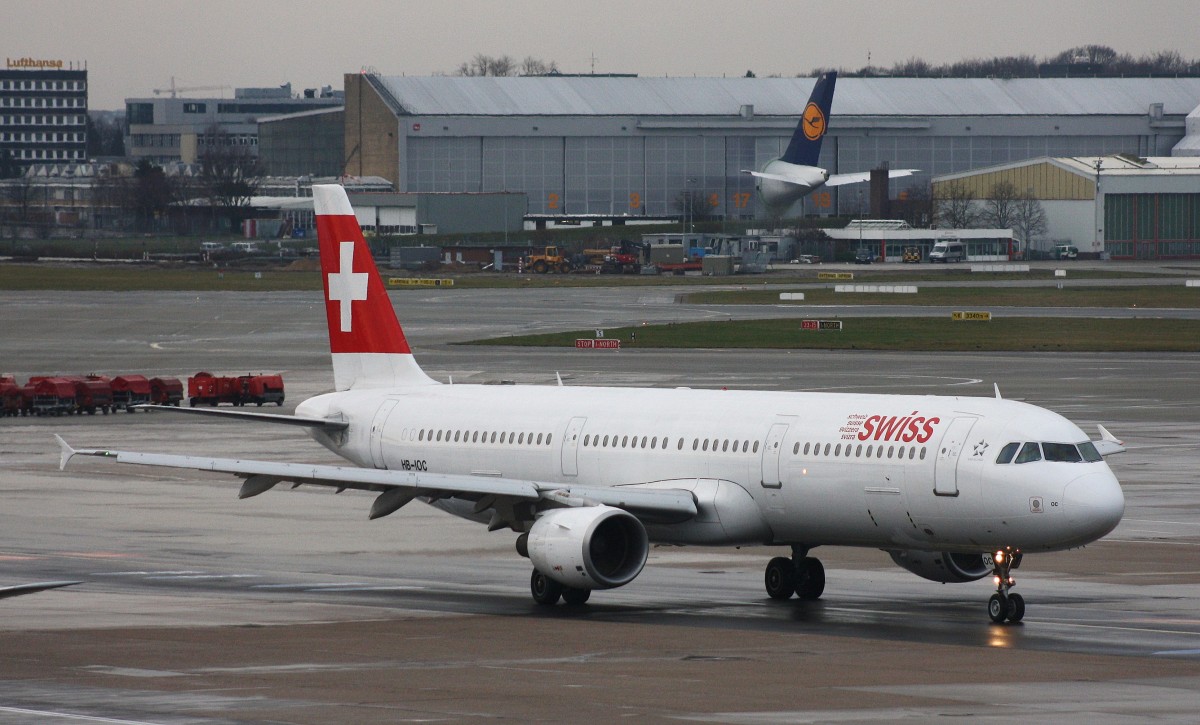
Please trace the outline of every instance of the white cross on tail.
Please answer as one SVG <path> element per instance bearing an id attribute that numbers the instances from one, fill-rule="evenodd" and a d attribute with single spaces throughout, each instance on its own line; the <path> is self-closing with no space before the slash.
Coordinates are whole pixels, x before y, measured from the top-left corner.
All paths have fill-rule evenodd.
<path id="1" fill-rule="evenodd" d="M 366 301 L 368 285 L 368 273 L 353 273 L 353 260 L 355 243 L 351 241 L 342 241 L 339 247 L 339 272 L 328 274 L 328 294 L 330 302 L 335 301 L 340 302 L 340 331 L 345 332 L 352 332 L 352 301 Z"/>

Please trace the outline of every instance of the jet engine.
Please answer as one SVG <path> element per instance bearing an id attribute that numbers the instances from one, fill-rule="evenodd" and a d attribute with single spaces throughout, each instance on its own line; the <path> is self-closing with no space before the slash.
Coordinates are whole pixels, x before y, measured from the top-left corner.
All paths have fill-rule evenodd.
<path id="1" fill-rule="evenodd" d="M 896 564 L 923 578 L 942 583 L 960 583 L 978 580 L 990 574 L 993 570 L 985 561 L 983 554 L 968 554 L 941 552 L 930 552 L 915 550 L 893 550 L 888 552 Z"/>
<path id="2" fill-rule="evenodd" d="M 604 589 L 622 586 L 633 580 L 641 571 L 647 559 L 649 546 L 647 534 L 639 519 L 625 511 L 611 506 L 586 506 L 551 510 L 540 516 L 529 530 L 526 544 L 528 556 L 538 571 L 566 586 L 581 589 Z"/>

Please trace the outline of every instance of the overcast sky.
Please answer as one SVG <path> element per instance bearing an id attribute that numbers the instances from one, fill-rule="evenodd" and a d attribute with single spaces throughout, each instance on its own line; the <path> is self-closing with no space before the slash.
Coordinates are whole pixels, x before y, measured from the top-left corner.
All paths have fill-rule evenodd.
<path id="1" fill-rule="evenodd" d="M 476 53 L 555 60 L 562 72 L 590 72 L 594 54 L 595 72 L 631 72 L 646 76 L 739 76 L 749 69 L 760 75 L 798 75 L 824 65 L 856 69 L 868 63 L 885 66 L 917 56 L 935 64 L 970 58 L 1022 54 L 1044 57 L 1077 45 L 1102 44 L 1134 56 L 1175 49 L 1186 58 L 1200 58 L 1200 4 L 1195 0 L 1066 0 L 1012 0 L 808 1 L 791 0 L 602 0 L 592 3 L 528 0 L 463 0 L 410 2 L 406 0 L 155 0 L 8 0 L 0 24 L 0 47 L 7 58 L 58 59 L 88 63 L 91 109 L 120 109 L 126 97 L 149 97 L 155 88 L 199 86 L 245 87 L 277 86 L 290 81 L 294 90 L 325 85 L 341 88 L 343 74 L 369 67 L 384 75 L 448 74 Z M 197 96 L 223 95 L 220 91 L 187 94 Z"/>

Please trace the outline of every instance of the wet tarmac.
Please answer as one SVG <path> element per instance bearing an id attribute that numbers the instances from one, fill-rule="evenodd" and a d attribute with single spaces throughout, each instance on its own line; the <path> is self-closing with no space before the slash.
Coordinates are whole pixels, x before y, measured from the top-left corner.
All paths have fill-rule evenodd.
<path id="1" fill-rule="evenodd" d="M 675 303 L 676 289 L 409 291 L 393 296 L 419 360 L 434 377 L 462 382 L 568 383 L 992 395 L 997 382 L 1003 394 L 1055 409 L 1092 433 L 1100 422 L 1128 443 L 1130 451 L 1109 460 L 1127 492 L 1126 518 L 1108 538 L 1083 550 L 1028 557 L 1015 575 L 1030 609 L 1021 626 L 995 626 L 986 617 L 987 582 L 944 586 L 916 578 L 874 550 L 816 549 L 829 574 L 822 601 L 774 603 L 762 589 L 762 568 L 775 550 L 655 548 L 644 572 L 628 587 L 596 594 L 586 606 L 543 610 L 528 598 L 529 565 L 513 551 L 512 532 L 489 532 L 417 504 L 368 523 L 369 496 L 300 489 L 238 501 L 236 479 L 122 467 L 89 459 L 59 473 L 53 433 L 83 446 L 330 462 L 338 460 L 295 430 L 145 413 L 0 421 L 0 585 L 59 579 L 83 580 L 80 586 L 0 601 L 0 723 L 53 722 L 213 723 L 238 722 L 312 723 L 495 719 L 579 721 L 617 718 L 719 722 L 876 722 L 933 718 L 1073 722 L 1193 721 L 1200 708 L 1200 435 L 1196 355 L 1124 354 L 917 354 L 844 352 L 598 351 L 462 347 L 451 343 L 486 335 L 674 320 L 803 315 L 794 308 L 692 307 Z M 162 374 L 282 372 L 289 386 L 284 412 L 331 385 L 319 294 L 1 293 L 5 373 L 90 372 Z"/>

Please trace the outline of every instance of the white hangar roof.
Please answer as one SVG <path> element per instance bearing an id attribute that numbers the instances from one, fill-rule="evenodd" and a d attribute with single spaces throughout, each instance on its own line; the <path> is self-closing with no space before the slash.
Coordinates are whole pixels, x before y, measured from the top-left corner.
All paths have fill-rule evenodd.
<path id="1" fill-rule="evenodd" d="M 663 116 L 735 116 L 742 105 L 753 105 L 755 115 L 799 116 L 816 79 L 810 78 L 665 78 L 636 77 L 518 77 L 395 76 L 378 78 L 400 105 L 396 112 L 413 115 L 528 116 L 597 116 L 614 115 Z M 1151 104 L 1162 103 L 1165 115 L 1184 115 L 1200 106 L 1200 78 L 957 79 L 937 78 L 839 78 L 832 114 L 854 116 L 1148 115 Z"/>

